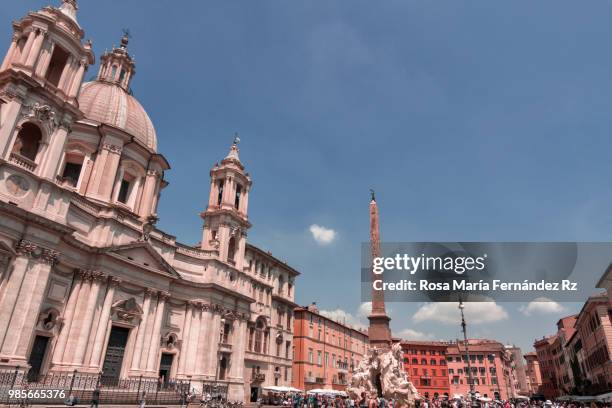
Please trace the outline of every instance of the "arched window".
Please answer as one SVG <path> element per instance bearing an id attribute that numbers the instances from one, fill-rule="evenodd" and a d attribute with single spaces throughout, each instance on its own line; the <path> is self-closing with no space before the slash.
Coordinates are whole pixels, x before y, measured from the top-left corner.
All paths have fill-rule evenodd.
<path id="1" fill-rule="evenodd" d="M 24 123 L 18 133 L 16 140 L 13 147 L 13 152 L 32 161 L 35 161 L 40 145 L 42 138 L 42 133 L 39 127 L 32 123 Z"/>

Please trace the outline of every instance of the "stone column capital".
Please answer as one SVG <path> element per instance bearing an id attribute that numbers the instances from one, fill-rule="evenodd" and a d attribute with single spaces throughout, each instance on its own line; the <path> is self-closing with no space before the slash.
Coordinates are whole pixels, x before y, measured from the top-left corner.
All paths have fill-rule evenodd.
<path id="1" fill-rule="evenodd" d="M 122 283 L 122 279 L 115 276 L 109 276 L 108 279 L 109 285 L 114 286 L 116 287 Z"/>
<path id="2" fill-rule="evenodd" d="M 122 147 L 118 146 L 109 143 L 105 143 L 102 145 L 102 149 L 106 150 L 113 153 L 120 154 L 121 154 L 122 150 Z"/>
<path id="3" fill-rule="evenodd" d="M 159 291 L 158 295 L 160 300 L 165 301 L 163 302 L 168 301 L 168 300 L 171 296 L 169 292 L 163 291 Z"/>
<path id="4" fill-rule="evenodd" d="M 147 295 L 151 297 L 158 294 L 158 290 L 151 288 L 148 287 L 144 289 L 145 296 L 146 295 Z"/>
<path id="5" fill-rule="evenodd" d="M 21 239 L 17 244 L 15 249 L 18 255 L 25 256 L 53 266 L 57 263 L 61 252 L 55 250 L 43 247 L 33 242 Z"/>

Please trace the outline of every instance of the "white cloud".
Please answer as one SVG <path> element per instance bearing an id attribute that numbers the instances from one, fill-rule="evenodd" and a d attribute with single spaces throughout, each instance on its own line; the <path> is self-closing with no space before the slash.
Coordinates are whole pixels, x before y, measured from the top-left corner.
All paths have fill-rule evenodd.
<path id="1" fill-rule="evenodd" d="M 309 227 L 309 229 L 314 239 L 318 244 L 322 245 L 326 245 L 331 243 L 335 238 L 337 234 L 335 230 L 314 224 Z"/>
<path id="2" fill-rule="evenodd" d="M 367 317 L 371 310 L 371 302 L 363 302 L 359 307 L 355 314 L 350 313 L 340 308 L 333 310 L 328 311 L 324 310 L 320 310 L 320 314 L 330 319 L 338 322 L 344 324 L 348 325 L 355 328 L 366 328 L 368 324 L 367 321 Z"/>
<path id="3" fill-rule="evenodd" d="M 395 334 L 405 340 L 430 340 L 434 338 L 434 334 L 426 333 L 422 332 L 411 329 L 405 329 Z"/>
<path id="4" fill-rule="evenodd" d="M 413 320 L 417 323 L 426 322 L 437 322 L 452 325 L 459 325 L 461 320 L 460 312 L 458 308 L 458 304 L 454 302 L 437 302 L 435 303 L 427 303 L 420 307 L 413 316 Z M 505 309 L 494 302 L 466 302 L 464 311 L 467 323 L 475 325 L 494 322 L 504 320 L 508 318 L 508 314 Z"/>
<path id="5" fill-rule="evenodd" d="M 524 306 L 519 307 L 519 311 L 526 316 L 530 316 L 534 314 L 549 314 L 560 313 L 566 310 L 563 306 L 556 302 L 546 298 L 538 298 Z"/>
<path id="6" fill-rule="evenodd" d="M 358 309 L 357 315 L 360 319 L 364 320 L 368 318 L 366 317 L 371 314 L 372 307 L 372 303 L 370 302 L 362 302 Z"/>

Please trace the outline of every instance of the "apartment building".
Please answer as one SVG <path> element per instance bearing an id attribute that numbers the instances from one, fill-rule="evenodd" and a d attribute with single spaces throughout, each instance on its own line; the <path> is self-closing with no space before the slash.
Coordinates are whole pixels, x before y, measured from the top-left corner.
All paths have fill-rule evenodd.
<path id="1" fill-rule="evenodd" d="M 294 309 L 294 316 L 293 377 L 292 386 L 304 390 L 308 390 L 316 388 L 326 388 L 340 390 L 344 390 L 350 380 L 350 374 L 358 365 L 362 359 L 368 346 L 368 336 L 366 332 L 352 327 L 343 322 L 338 322 L 322 315 L 314 303 L 307 307 L 299 307 Z"/>
<path id="2" fill-rule="evenodd" d="M 426 398 L 435 398 L 443 396 L 449 396 L 450 392 L 448 371 L 446 357 L 446 352 L 449 342 L 422 341 L 402 341 L 401 344 L 404 354 L 404 366 L 410 380 L 417 389 L 420 395 Z"/>

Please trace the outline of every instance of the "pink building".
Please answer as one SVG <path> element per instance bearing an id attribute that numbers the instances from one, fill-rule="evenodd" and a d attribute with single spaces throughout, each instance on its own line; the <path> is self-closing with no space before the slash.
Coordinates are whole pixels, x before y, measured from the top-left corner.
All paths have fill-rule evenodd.
<path id="1" fill-rule="evenodd" d="M 12 23 L 13 36 L 0 68 L 0 369 L 27 371 L 33 380 L 50 373 L 79 373 L 113 383 L 125 379 L 141 378 L 155 384 L 169 379 L 187 382 L 198 391 L 207 382 L 222 382 L 230 400 L 255 400 L 264 385 L 291 385 L 295 280 L 299 273 L 270 253 L 247 243 L 247 234 L 252 226 L 247 210 L 253 181 L 241 161 L 236 140 L 226 156 L 209 171 L 210 182 L 203 191 L 201 219 L 193 219 L 203 233 L 200 244 L 182 244 L 176 237 L 155 227 L 157 208 L 170 166 L 158 148 L 156 132 L 150 117 L 130 91 L 136 69 L 125 35 L 118 46 L 102 54 L 96 80 L 82 83 L 87 70 L 94 62 L 94 51 L 77 19 L 77 0 L 62 0 L 60 7 L 44 7 Z M 194 188 L 203 185 L 201 170 Z"/>

